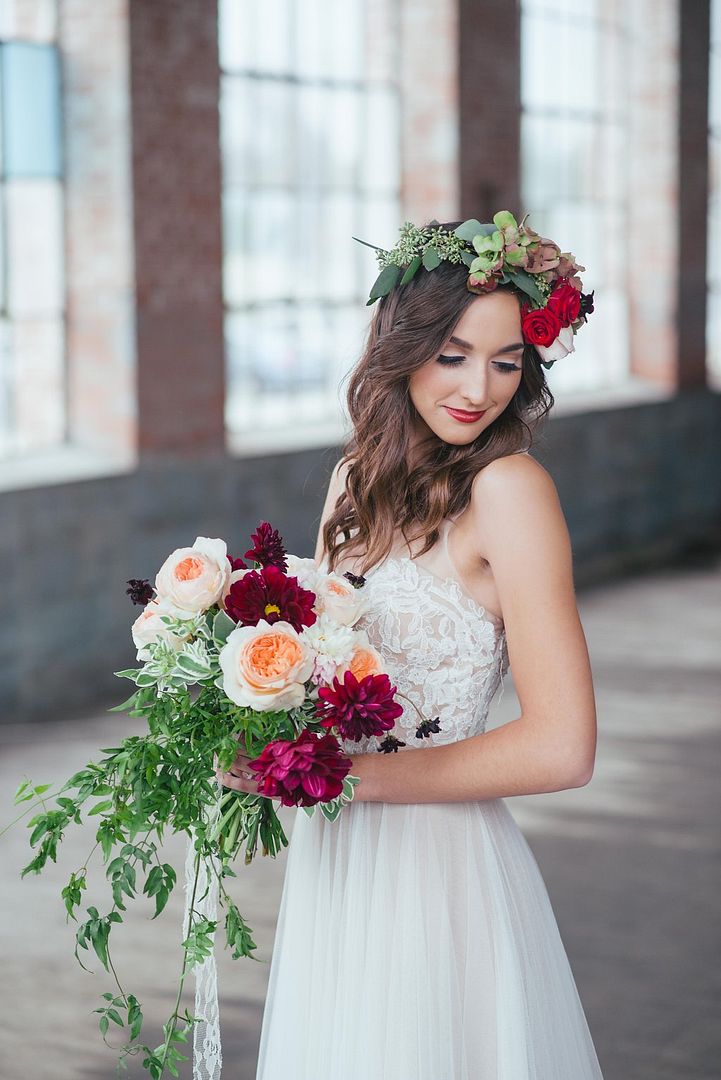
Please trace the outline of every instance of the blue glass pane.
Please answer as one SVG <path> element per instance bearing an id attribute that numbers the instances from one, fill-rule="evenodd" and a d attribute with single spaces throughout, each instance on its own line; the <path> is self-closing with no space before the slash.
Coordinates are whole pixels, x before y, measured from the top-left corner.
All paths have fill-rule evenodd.
<path id="1" fill-rule="evenodd" d="M 62 171 L 60 124 L 60 85 L 58 52 L 55 46 L 12 41 L 0 44 L 0 100 L 3 122 L 3 167 L 5 178 L 36 177 L 60 177 Z"/>

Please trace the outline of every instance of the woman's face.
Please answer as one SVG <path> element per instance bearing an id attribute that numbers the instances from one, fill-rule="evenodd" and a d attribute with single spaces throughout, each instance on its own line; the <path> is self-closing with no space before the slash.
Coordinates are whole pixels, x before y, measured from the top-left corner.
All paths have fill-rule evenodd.
<path id="1" fill-rule="evenodd" d="M 444 441 L 456 445 L 468 445 L 501 414 L 510 402 L 521 380 L 523 348 L 519 304 L 515 294 L 503 289 L 477 297 L 464 311 L 439 353 L 410 375 L 409 393 L 418 415 L 414 422 L 417 440 L 426 438 L 431 432 Z M 450 410 L 461 410 L 455 416 Z"/>

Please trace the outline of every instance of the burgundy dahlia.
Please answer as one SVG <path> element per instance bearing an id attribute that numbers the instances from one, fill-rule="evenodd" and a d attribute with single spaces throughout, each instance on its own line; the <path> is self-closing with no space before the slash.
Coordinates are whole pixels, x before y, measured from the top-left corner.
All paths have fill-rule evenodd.
<path id="1" fill-rule="evenodd" d="M 344 755 L 336 738 L 329 733 L 321 736 L 305 728 L 294 741 L 276 740 L 269 743 L 257 758 L 249 762 L 249 767 L 258 774 L 257 784 L 259 793 L 270 797 L 279 796 L 282 804 L 286 806 L 308 806 L 334 799 L 342 792 L 344 778 L 352 768 L 352 759 Z"/>
<path id="2" fill-rule="evenodd" d="M 228 553 L 227 558 L 230 564 L 231 571 L 235 571 L 241 569 L 248 569 L 247 565 L 241 557 L 234 558 Z"/>
<path id="3" fill-rule="evenodd" d="M 147 579 L 128 579 L 127 583 L 130 587 L 126 591 L 133 603 L 136 604 L 147 605 L 153 597 L 153 588 Z"/>
<path id="4" fill-rule="evenodd" d="M 359 681 L 351 670 L 346 669 L 342 684 L 336 675 L 331 687 L 319 687 L 318 694 L 323 703 L 316 706 L 323 726 L 328 728 L 336 726 L 343 738 L 356 741 L 365 736 L 379 735 L 393 727 L 395 719 L 403 713 L 403 707 L 392 698 L 397 688 L 391 685 L 387 674 L 368 674 Z"/>
<path id="5" fill-rule="evenodd" d="M 272 565 L 276 566 L 284 573 L 287 569 L 286 551 L 281 537 L 277 530 L 272 527 L 268 521 L 262 521 L 256 531 L 250 535 L 254 544 L 253 548 L 247 550 L 244 554 L 247 559 L 260 563 L 264 567 Z"/>
<path id="6" fill-rule="evenodd" d="M 312 626 L 318 618 L 313 608 L 316 598 L 315 593 L 300 586 L 296 577 L 289 577 L 275 565 L 268 565 L 259 570 L 250 570 L 231 585 L 224 602 L 226 613 L 241 625 L 248 626 L 257 625 L 262 618 L 272 624 L 281 620 L 290 623 L 298 633 L 306 626 Z"/>

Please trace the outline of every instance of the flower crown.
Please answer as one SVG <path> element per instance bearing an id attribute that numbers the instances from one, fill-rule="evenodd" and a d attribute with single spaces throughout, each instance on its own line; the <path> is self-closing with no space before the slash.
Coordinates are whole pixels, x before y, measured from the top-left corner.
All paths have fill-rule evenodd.
<path id="1" fill-rule="evenodd" d="M 443 261 L 465 264 L 468 269 L 467 289 L 479 294 L 491 292 L 500 284 L 510 284 L 528 297 L 521 307 L 523 340 L 535 347 L 545 368 L 550 369 L 555 361 L 574 351 L 573 337 L 594 309 L 593 292 L 584 295 L 578 272 L 585 270 L 570 252 L 562 252 L 554 242 L 542 237 L 525 224 L 527 214 L 519 224 L 509 211 L 503 210 L 493 215 L 493 223 L 483 224 L 474 219 L 466 220 L 454 230 L 448 230 L 434 220 L 422 228 L 406 222 L 400 227 L 400 239 L 392 249 L 386 250 L 353 237 L 374 250 L 381 270 L 371 289 L 367 306 L 387 295 L 397 285 L 407 284 L 422 266 L 430 273 Z"/>

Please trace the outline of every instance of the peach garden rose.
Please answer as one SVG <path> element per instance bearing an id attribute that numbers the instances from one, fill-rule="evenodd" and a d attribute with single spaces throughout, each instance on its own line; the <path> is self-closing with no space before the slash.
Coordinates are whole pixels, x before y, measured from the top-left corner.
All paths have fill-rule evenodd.
<path id="1" fill-rule="evenodd" d="M 167 599 L 177 607 L 194 614 L 205 611 L 220 600 L 227 589 L 231 574 L 231 567 L 227 557 L 227 544 L 221 539 L 198 536 L 191 547 L 178 548 L 167 558 L 156 575 L 155 586 L 158 597 Z"/>
<path id="2" fill-rule="evenodd" d="M 356 630 L 353 635 L 353 651 L 350 660 L 339 665 L 336 672 L 337 677 L 342 678 L 346 670 L 350 670 L 359 682 L 366 676 L 371 674 L 375 675 L 383 673 L 384 669 L 382 658 L 377 650 L 371 645 L 366 633 L 361 630 Z"/>
<path id="3" fill-rule="evenodd" d="M 280 620 L 272 624 L 261 619 L 256 626 L 237 626 L 229 635 L 219 654 L 219 661 L 223 676 L 223 688 L 228 698 L 237 704 L 261 711 L 290 709 L 303 703 L 306 693 L 304 685 L 312 673 L 315 655 L 290 623 Z"/>

